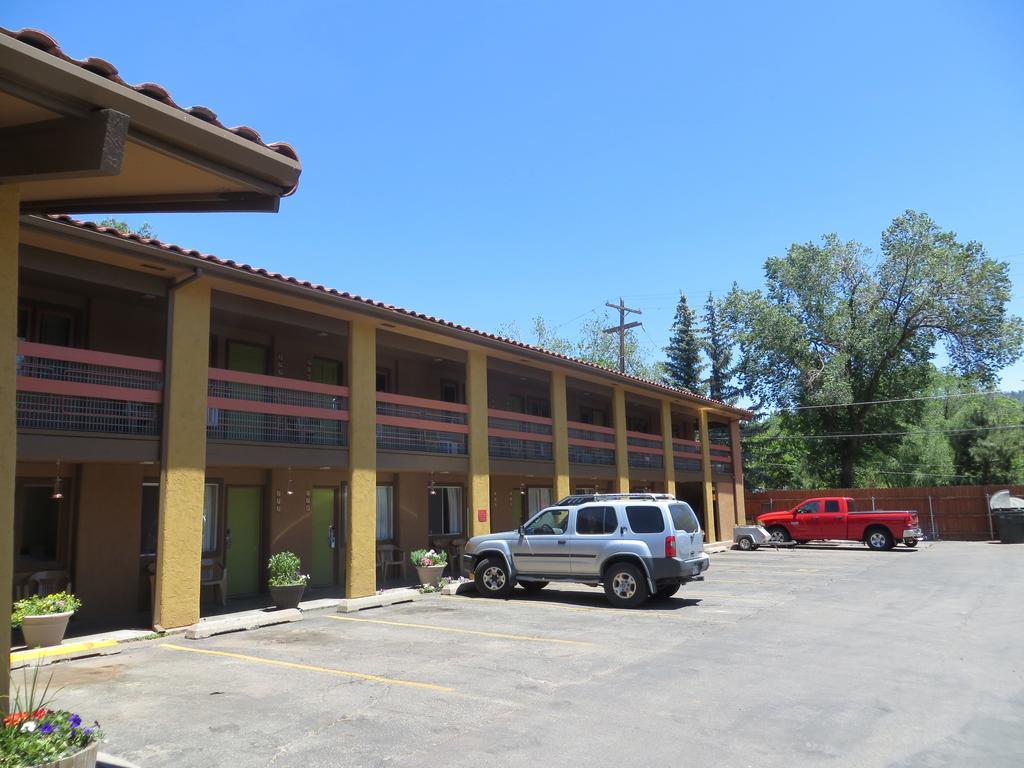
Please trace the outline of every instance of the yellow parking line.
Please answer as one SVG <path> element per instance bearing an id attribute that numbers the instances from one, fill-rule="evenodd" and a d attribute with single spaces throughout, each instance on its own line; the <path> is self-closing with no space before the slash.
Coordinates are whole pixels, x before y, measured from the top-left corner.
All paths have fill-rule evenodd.
<path id="1" fill-rule="evenodd" d="M 510 634 L 471 630 L 432 625 L 360 618 L 334 615 L 329 615 L 325 618 L 342 621 L 349 621 L 419 629 L 473 635 L 493 638 L 575 645 L 580 646 L 592 646 L 593 643 L 582 641 Z"/>
<path id="2" fill-rule="evenodd" d="M 109 647 L 117 645 L 117 640 L 104 640 L 102 641 L 93 641 L 65 644 L 58 646 L 17 651 L 10 654 L 11 663 L 36 659 L 60 656 Z"/>
<path id="3" fill-rule="evenodd" d="M 165 649 L 217 656 L 262 664 L 306 671 L 310 671 L 386 684 L 413 687 L 441 692 L 454 692 L 452 688 L 432 684 L 388 678 L 380 676 L 284 661 L 228 652 L 187 647 L 166 643 L 159 646 Z"/>

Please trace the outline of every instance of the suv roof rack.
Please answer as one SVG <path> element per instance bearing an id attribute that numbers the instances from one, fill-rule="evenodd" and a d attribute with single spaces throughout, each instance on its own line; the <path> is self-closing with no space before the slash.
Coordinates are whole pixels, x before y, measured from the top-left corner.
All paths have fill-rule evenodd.
<path id="1" fill-rule="evenodd" d="M 557 502 L 556 506 L 574 506 L 600 500 L 644 500 L 648 501 L 667 500 L 676 501 L 676 496 L 665 493 L 598 493 L 596 494 L 579 494 L 566 497 Z"/>

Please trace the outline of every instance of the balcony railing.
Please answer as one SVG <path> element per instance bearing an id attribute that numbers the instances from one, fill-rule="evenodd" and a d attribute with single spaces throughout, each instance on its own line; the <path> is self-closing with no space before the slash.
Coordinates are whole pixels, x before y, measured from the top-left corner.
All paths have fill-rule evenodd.
<path id="1" fill-rule="evenodd" d="M 209 371 L 207 436 L 212 440 L 338 447 L 347 446 L 348 388 L 300 380 L 212 368 Z"/>
<path id="2" fill-rule="evenodd" d="M 68 432 L 82 432 L 134 436 L 154 436 L 160 433 L 163 378 L 163 363 L 158 360 L 27 342 L 18 342 L 16 395 L 18 428 Z"/>
<path id="3" fill-rule="evenodd" d="M 730 445 L 722 443 L 712 443 L 709 445 L 712 472 L 730 473 L 732 470 L 732 450 Z"/>
<path id="4" fill-rule="evenodd" d="M 488 420 L 489 455 L 494 458 L 522 459 L 548 461 L 552 461 L 552 419 L 493 409 L 488 410 Z"/>
<path id="5" fill-rule="evenodd" d="M 614 466 L 616 462 L 615 457 L 615 430 L 611 428 L 569 421 L 568 425 L 569 463 Z"/>
<path id="6" fill-rule="evenodd" d="M 467 455 L 468 419 L 468 407 L 464 405 L 388 393 L 377 393 L 377 416 L 376 437 L 378 449 L 411 452 L 463 455 Z"/>
<path id="7" fill-rule="evenodd" d="M 664 451 L 662 438 L 658 435 L 650 435 L 646 433 L 627 431 L 628 463 L 631 468 L 663 469 L 664 465 Z"/>
<path id="8" fill-rule="evenodd" d="M 691 440 L 673 439 L 674 463 L 675 469 L 679 470 L 700 472 L 702 468 L 702 457 L 700 443 Z"/>

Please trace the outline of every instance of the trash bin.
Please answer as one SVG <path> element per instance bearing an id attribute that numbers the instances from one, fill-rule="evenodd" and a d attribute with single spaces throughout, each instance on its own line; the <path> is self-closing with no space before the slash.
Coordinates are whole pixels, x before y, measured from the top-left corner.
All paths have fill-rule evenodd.
<path id="1" fill-rule="evenodd" d="M 1024 543 L 1024 510 L 993 510 L 993 516 L 998 537 L 1002 543 Z"/>

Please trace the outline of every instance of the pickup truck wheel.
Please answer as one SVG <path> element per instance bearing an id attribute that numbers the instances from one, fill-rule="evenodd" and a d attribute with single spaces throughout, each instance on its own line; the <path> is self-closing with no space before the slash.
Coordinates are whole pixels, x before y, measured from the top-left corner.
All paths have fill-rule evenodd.
<path id="1" fill-rule="evenodd" d="M 486 558 L 475 567 L 475 583 L 478 593 L 485 597 L 496 598 L 507 598 L 514 588 L 515 584 L 509 573 L 508 567 L 501 558 Z"/>
<path id="2" fill-rule="evenodd" d="M 535 593 L 540 591 L 550 583 L 546 581 L 518 581 L 519 585 L 526 591 L 530 593 Z"/>
<path id="3" fill-rule="evenodd" d="M 878 551 L 887 550 L 891 549 L 895 546 L 892 535 L 887 530 L 880 528 L 876 528 L 869 531 L 866 536 L 865 540 L 869 548 Z"/>
<path id="4" fill-rule="evenodd" d="M 614 607 L 623 608 L 636 608 L 646 601 L 649 595 L 646 579 L 638 567 L 625 562 L 620 562 L 609 566 L 604 576 L 604 587 L 607 599 Z"/>
<path id="5" fill-rule="evenodd" d="M 903 540 L 904 545 L 909 548 L 913 548 L 918 544 L 917 539 L 908 538 Z"/>
<path id="6" fill-rule="evenodd" d="M 784 543 L 789 542 L 791 537 L 786 529 L 780 526 L 776 526 L 769 529 L 770 541 L 774 543 Z"/>
<path id="7" fill-rule="evenodd" d="M 667 599 L 673 596 L 681 589 L 682 585 L 680 584 L 672 584 L 661 587 L 657 591 L 655 596 L 659 599 Z"/>

